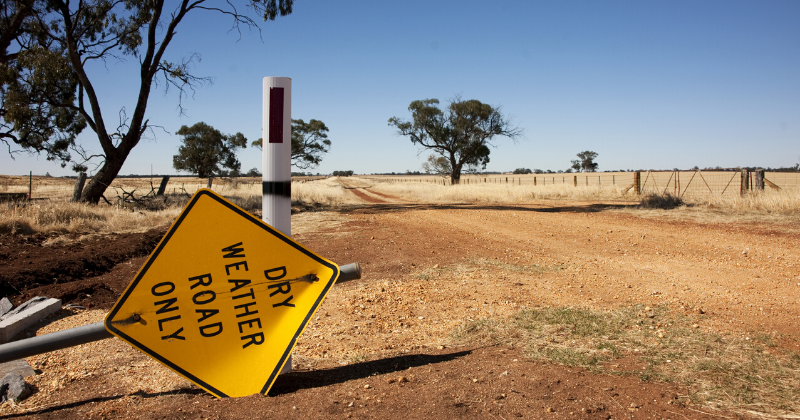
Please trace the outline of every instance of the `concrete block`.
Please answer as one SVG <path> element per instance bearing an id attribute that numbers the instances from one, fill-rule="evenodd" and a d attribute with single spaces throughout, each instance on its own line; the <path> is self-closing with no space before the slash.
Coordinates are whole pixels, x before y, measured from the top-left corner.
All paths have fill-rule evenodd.
<path id="1" fill-rule="evenodd" d="M 34 370 L 26 360 L 22 359 L 16 360 L 4 363 L 0 363 L 0 377 L 4 377 L 10 373 L 15 373 L 21 375 L 22 377 L 26 377 L 37 374 Z"/>
<path id="2" fill-rule="evenodd" d="M 17 334 L 23 330 L 33 325 L 44 318 L 56 312 L 61 309 L 61 300 L 49 298 L 41 300 L 31 305 L 20 305 L 21 311 L 7 314 L 0 322 L 0 343 L 7 343 Z"/>

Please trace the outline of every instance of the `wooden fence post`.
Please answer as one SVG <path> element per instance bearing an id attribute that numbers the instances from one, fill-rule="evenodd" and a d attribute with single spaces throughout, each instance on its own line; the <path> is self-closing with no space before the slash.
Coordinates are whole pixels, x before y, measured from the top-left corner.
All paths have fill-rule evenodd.
<path id="1" fill-rule="evenodd" d="M 32 171 L 30 171 L 29 176 L 29 189 L 28 200 L 32 200 Z"/>
<path id="2" fill-rule="evenodd" d="M 633 185 L 634 183 L 634 189 L 637 195 L 641 195 L 641 183 L 640 185 L 641 179 L 641 173 L 640 171 L 636 171 L 635 173 L 634 171 L 634 180 Z"/>
<path id="3" fill-rule="evenodd" d="M 537 177 L 535 176 L 533 181 L 534 186 L 537 186 Z"/>
<path id="4" fill-rule="evenodd" d="M 74 187 L 72 199 L 71 202 L 77 202 L 80 200 L 82 191 L 86 180 L 87 176 L 85 172 L 81 172 L 78 176 L 77 180 Z"/>
<path id="5" fill-rule="evenodd" d="M 574 187 L 577 187 L 577 175 L 575 175 L 573 181 Z"/>
<path id="6" fill-rule="evenodd" d="M 211 189 L 213 180 L 213 178 L 209 176 L 207 184 L 207 188 L 210 189 Z"/>
<path id="7" fill-rule="evenodd" d="M 163 176 L 158 190 L 157 192 L 157 196 L 163 196 L 165 192 L 166 187 L 170 177 L 168 176 Z"/>
<path id="8" fill-rule="evenodd" d="M 754 189 L 757 191 L 763 191 L 764 189 L 764 170 L 762 169 L 757 169 L 759 170 L 754 171 Z"/>
<path id="9" fill-rule="evenodd" d="M 749 171 L 746 169 L 742 169 L 741 174 L 741 182 L 740 191 L 741 195 L 743 195 L 747 193 L 749 189 L 750 177 Z"/>

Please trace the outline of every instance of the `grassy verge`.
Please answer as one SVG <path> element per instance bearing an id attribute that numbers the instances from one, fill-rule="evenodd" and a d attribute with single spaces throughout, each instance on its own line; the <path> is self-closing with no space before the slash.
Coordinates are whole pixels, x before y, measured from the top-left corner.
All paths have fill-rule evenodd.
<path id="1" fill-rule="evenodd" d="M 31 202 L 10 202 L 0 203 L 0 234 L 31 234 L 39 232 L 72 232 L 117 233 L 145 231 L 151 228 L 171 224 L 189 201 L 188 189 L 177 193 L 169 193 L 162 197 L 155 197 L 146 194 L 150 189 L 142 187 L 143 194 L 136 193 L 136 185 L 123 189 L 132 196 L 119 195 L 110 199 L 111 205 L 102 202 L 97 206 L 69 202 L 65 197 L 35 200 Z M 292 204 L 304 207 L 336 207 L 346 202 L 346 194 L 339 184 L 331 180 L 294 183 L 292 187 Z M 262 205 L 261 185 L 252 182 L 235 184 L 218 182 L 214 190 L 245 210 L 253 212 L 260 212 Z M 114 197 L 113 192 L 109 192 L 108 197 Z"/>
<path id="2" fill-rule="evenodd" d="M 0 234 L 31 234 L 39 232 L 81 232 L 104 233 L 139 232 L 156 227 L 170 224 L 181 211 L 181 207 L 174 206 L 152 211 L 138 211 L 122 207 L 100 206 L 90 206 L 85 204 L 55 201 L 44 201 L 31 203 L 5 203 L 0 211 Z"/>
<path id="3" fill-rule="evenodd" d="M 780 349 L 776 344 L 776 337 L 766 334 L 753 334 L 747 337 L 730 337 L 704 331 L 697 326 L 697 319 L 691 316 L 676 315 L 665 307 L 647 308 L 640 305 L 611 311 L 599 311 L 576 308 L 545 308 L 522 311 L 507 319 L 482 319 L 462 324 L 453 334 L 455 342 L 492 344 L 507 343 L 524 348 L 527 356 L 533 359 L 586 368 L 592 372 L 625 375 L 636 375 L 643 380 L 671 382 L 687 387 L 691 392 L 685 398 L 692 402 L 722 409 L 768 417 L 790 416 L 800 414 L 800 402 L 796 397 L 800 391 L 800 357 L 797 353 Z"/>

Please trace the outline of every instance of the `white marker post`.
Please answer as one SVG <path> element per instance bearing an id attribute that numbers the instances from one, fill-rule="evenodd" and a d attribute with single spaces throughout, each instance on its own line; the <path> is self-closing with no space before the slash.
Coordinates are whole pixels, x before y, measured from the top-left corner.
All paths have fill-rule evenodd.
<path id="1" fill-rule="evenodd" d="M 285 77 L 264 77 L 263 82 L 262 139 L 263 156 L 262 163 L 263 168 L 262 188 L 263 192 L 262 205 L 263 214 L 261 219 L 285 235 L 291 237 L 291 78 Z M 291 354 L 280 373 L 286 373 L 291 371 L 292 358 Z"/>

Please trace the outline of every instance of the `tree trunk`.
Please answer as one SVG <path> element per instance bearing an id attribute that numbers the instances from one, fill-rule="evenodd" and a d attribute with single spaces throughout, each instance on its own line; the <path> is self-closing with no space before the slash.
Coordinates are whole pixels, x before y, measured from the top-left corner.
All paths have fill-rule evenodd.
<path id="1" fill-rule="evenodd" d="M 461 176 L 460 172 L 453 171 L 451 174 L 451 185 L 456 185 L 460 183 L 460 176 Z"/>
<path id="2" fill-rule="evenodd" d="M 451 166 L 451 186 L 458 185 L 460 182 L 461 173 L 463 164 L 457 163 L 455 156 L 451 154 L 450 160 Z"/>
<path id="3" fill-rule="evenodd" d="M 93 176 L 83 191 L 80 201 L 92 204 L 97 204 L 107 188 L 111 184 L 118 174 L 128 154 L 124 156 L 113 155 L 109 154 L 100 170 Z"/>

